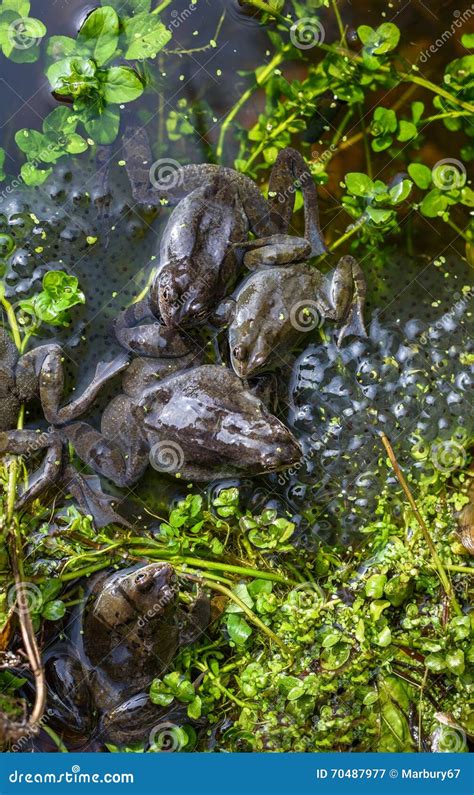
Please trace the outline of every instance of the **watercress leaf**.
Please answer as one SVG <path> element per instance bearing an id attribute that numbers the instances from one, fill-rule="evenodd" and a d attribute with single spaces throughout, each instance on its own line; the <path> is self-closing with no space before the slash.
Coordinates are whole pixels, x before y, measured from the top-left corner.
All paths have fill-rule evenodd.
<path id="1" fill-rule="evenodd" d="M 155 58 L 157 54 L 168 42 L 172 38 L 172 34 L 164 24 L 156 17 L 145 12 L 124 20 L 123 24 L 127 43 L 127 47 L 124 57 L 128 60 Z"/>
<path id="2" fill-rule="evenodd" d="M 404 142 L 416 138 L 417 134 L 417 129 L 416 125 L 411 122 L 405 120 L 401 120 L 399 124 L 399 129 L 397 137 L 398 141 Z"/>
<path id="3" fill-rule="evenodd" d="M 374 38 L 375 30 L 370 26 L 366 25 L 362 25 L 357 28 L 357 33 L 360 39 L 363 44 L 367 44 Z"/>
<path id="4" fill-rule="evenodd" d="M 474 33 L 466 33 L 462 35 L 461 40 L 462 45 L 467 49 L 474 49 Z"/>
<path id="5" fill-rule="evenodd" d="M 121 16 L 137 14 L 141 12 L 150 12 L 152 3 L 152 0 L 107 0 L 107 5 L 113 7 Z"/>
<path id="6" fill-rule="evenodd" d="M 380 135 L 372 141 L 372 149 L 377 152 L 384 151 L 392 144 L 393 140 L 392 136 L 388 135 Z"/>
<path id="7" fill-rule="evenodd" d="M 106 145 L 112 143 L 116 138 L 118 134 L 120 123 L 120 112 L 118 108 L 105 107 L 98 117 L 88 117 L 84 122 L 85 128 L 87 132 L 96 144 Z"/>
<path id="8" fill-rule="evenodd" d="M 393 211 L 389 209 L 377 208 L 370 206 L 368 206 L 366 210 L 367 214 L 371 220 L 375 225 L 384 226 L 393 216 Z"/>
<path id="9" fill-rule="evenodd" d="M 470 207 L 474 207 L 474 192 L 469 186 L 464 186 L 461 190 L 461 196 L 460 200 L 463 205 Z"/>
<path id="10" fill-rule="evenodd" d="M 63 601 L 59 600 L 55 600 L 49 602 L 45 604 L 42 610 L 42 615 L 45 619 L 52 620 L 57 620 L 63 617 L 65 613 L 65 606 Z"/>
<path id="11" fill-rule="evenodd" d="M 192 702 L 188 705 L 187 712 L 188 717 L 194 720 L 198 720 L 200 718 L 202 710 L 202 702 L 200 696 L 195 696 Z"/>
<path id="12" fill-rule="evenodd" d="M 420 101 L 416 101 L 411 104 L 412 119 L 415 124 L 419 122 L 423 114 L 424 110 L 424 103 Z"/>
<path id="13" fill-rule="evenodd" d="M 260 594 L 270 594 L 272 591 L 272 583 L 267 580 L 261 580 L 257 579 L 249 583 L 247 587 L 249 594 L 254 598 Z"/>
<path id="14" fill-rule="evenodd" d="M 142 94 L 144 88 L 140 79 L 134 70 L 128 67 L 119 66 L 108 69 L 103 78 L 103 87 L 104 97 L 107 102 L 114 104 L 126 103 L 134 100 Z"/>
<path id="15" fill-rule="evenodd" d="M 34 187 L 43 184 L 48 177 L 52 172 L 52 168 L 46 169 L 39 169 L 31 163 L 24 163 L 21 167 L 21 177 L 25 184 L 25 185 Z"/>
<path id="16" fill-rule="evenodd" d="M 376 36 L 380 42 L 374 52 L 377 54 L 384 54 L 395 48 L 398 44 L 400 37 L 400 30 L 395 24 L 388 22 L 389 23 L 384 23 L 379 26 L 376 31 Z"/>
<path id="17" fill-rule="evenodd" d="M 408 173 L 418 187 L 425 190 L 431 185 L 432 177 L 432 172 L 426 165 L 419 163 L 412 163 L 408 165 Z"/>
<path id="18" fill-rule="evenodd" d="M 77 43 L 81 50 L 88 52 L 98 65 L 101 66 L 112 57 L 117 48 L 119 32 L 119 18 L 116 11 L 110 6 L 95 9 L 87 18 L 79 31 L 77 38 Z"/>
<path id="19" fill-rule="evenodd" d="M 426 195 L 420 205 L 420 212 L 427 217 L 436 217 L 441 213 L 445 211 L 449 203 L 448 198 L 440 190 L 435 188 Z"/>
<path id="20" fill-rule="evenodd" d="M 246 583 L 239 583 L 233 588 L 233 592 L 247 607 L 252 608 L 254 603 L 248 591 Z M 241 613 L 242 609 L 239 605 L 232 601 L 228 605 L 226 609 L 226 613 Z"/>
<path id="21" fill-rule="evenodd" d="M 365 585 L 365 594 L 368 598 L 375 599 L 380 599 L 383 595 L 384 587 L 387 581 L 387 578 L 385 574 L 375 574 L 369 577 Z"/>
<path id="22" fill-rule="evenodd" d="M 72 133 L 75 129 L 79 119 L 71 112 L 70 108 L 63 106 L 56 108 L 50 113 L 46 117 L 43 122 L 43 132 L 46 133 L 54 132 L 59 133 Z"/>
<path id="23" fill-rule="evenodd" d="M 397 128 L 397 120 L 396 113 L 392 109 L 379 106 L 375 110 L 371 127 L 371 132 L 373 135 L 377 135 L 395 132 Z"/>
<path id="24" fill-rule="evenodd" d="M 30 0 L 3 0 L 2 5 L 2 10 L 12 10 L 17 12 L 22 17 L 28 17 L 29 15 L 31 5 Z"/>
<path id="25" fill-rule="evenodd" d="M 27 154 L 32 158 L 38 157 L 44 146 L 44 136 L 39 132 L 35 130 L 25 129 L 20 129 L 15 135 L 15 141 L 20 150 Z"/>
<path id="26" fill-rule="evenodd" d="M 62 589 L 63 585 L 61 580 L 53 578 L 47 581 L 41 588 L 41 592 L 43 603 L 49 602 L 55 599 Z"/>
<path id="27" fill-rule="evenodd" d="M 153 683 L 150 690 L 150 700 L 155 704 L 162 706 L 167 706 L 171 704 L 174 699 L 174 695 L 169 693 L 161 692 L 154 692 L 153 687 Z"/>
<path id="28" fill-rule="evenodd" d="M 411 180 L 404 179 L 398 182 L 389 189 L 389 194 L 392 204 L 398 204 L 405 200 L 411 192 L 412 184 Z"/>
<path id="29" fill-rule="evenodd" d="M 76 133 L 72 133 L 66 137 L 64 144 L 65 151 L 69 154 L 78 154 L 83 152 L 87 150 L 88 146 L 87 141 L 83 137 Z"/>
<path id="30" fill-rule="evenodd" d="M 53 60 L 56 61 L 65 59 L 74 55 L 76 51 L 76 40 L 67 36 L 53 36 L 48 39 L 46 51 L 48 57 Z"/>
<path id="31" fill-rule="evenodd" d="M 244 618 L 237 614 L 230 614 L 227 618 L 227 628 L 230 638 L 238 645 L 243 645 L 252 633 L 252 629 Z"/>
<path id="32" fill-rule="evenodd" d="M 366 174 L 357 172 L 349 172 L 344 179 L 347 188 L 351 194 L 361 197 L 366 197 L 371 195 L 373 191 L 374 183 Z"/>
<path id="33" fill-rule="evenodd" d="M 339 668 L 347 662 L 350 656 L 351 648 L 348 644 L 338 643 L 337 644 L 329 648 L 323 650 L 320 656 L 320 664 L 323 669 L 330 670 L 335 670 Z"/>

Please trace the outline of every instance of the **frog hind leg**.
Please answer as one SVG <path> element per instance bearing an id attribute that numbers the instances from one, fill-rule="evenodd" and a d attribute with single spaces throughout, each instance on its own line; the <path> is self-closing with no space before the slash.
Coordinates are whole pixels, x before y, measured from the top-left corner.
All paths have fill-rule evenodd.
<path id="1" fill-rule="evenodd" d="M 163 751 L 173 751 L 180 750 L 180 734 L 178 730 L 180 726 L 191 722 L 195 725 L 199 725 L 199 721 L 190 721 L 185 706 L 164 708 L 151 702 L 147 693 L 142 692 L 131 697 L 103 715 L 100 731 L 103 740 L 118 746 L 130 745 L 134 743 L 145 743 L 145 748 L 156 745 Z"/>
<path id="2" fill-rule="evenodd" d="M 65 406 L 60 407 L 64 386 L 63 350 L 56 343 L 37 347 L 23 356 L 17 364 L 17 387 L 21 400 L 30 400 L 34 391 L 38 391 L 45 418 L 49 423 L 60 424 L 74 419 L 87 410 L 96 398 L 102 386 L 128 366 L 128 356 L 124 353 L 119 354 L 115 359 L 109 362 L 99 362 L 93 379 L 80 395 Z"/>
<path id="3" fill-rule="evenodd" d="M 337 344 L 340 346 L 344 338 L 351 335 L 366 337 L 367 333 L 365 327 L 363 314 L 366 292 L 366 284 L 364 274 L 358 263 L 352 256 L 348 255 L 341 258 L 338 263 L 330 281 L 330 301 L 332 309 L 325 312 L 326 317 L 338 321 L 343 321 L 339 332 Z"/>
<path id="4" fill-rule="evenodd" d="M 79 660 L 72 656 L 65 650 L 50 651 L 45 662 L 45 676 L 48 690 L 47 709 L 48 722 L 61 731 L 62 736 L 66 738 L 74 735 L 89 739 L 97 720 L 88 683 Z"/>
<path id="5" fill-rule="evenodd" d="M 272 220 L 280 232 L 287 233 L 289 229 L 294 206 L 295 194 L 297 189 L 302 191 L 304 202 L 305 228 L 305 237 L 311 246 L 311 256 L 319 256 L 325 253 L 327 249 L 324 242 L 320 225 L 318 199 L 317 190 L 312 176 L 302 155 L 290 146 L 279 152 L 271 173 L 269 183 L 269 201 Z"/>
<path id="6" fill-rule="evenodd" d="M 60 431 L 73 446 L 80 459 L 98 474 L 110 480 L 119 487 L 128 487 L 134 484 L 144 472 L 149 462 L 146 445 L 141 434 L 141 430 L 132 413 L 132 401 L 125 395 L 117 395 L 106 408 L 103 414 L 100 433 L 86 422 L 78 421 L 67 425 Z"/>
<path id="7" fill-rule="evenodd" d="M 39 496 L 58 480 L 62 470 L 63 452 L 62 442 L 58 434 L 53 431 L 12 430 L 0 433 L 0 455 L 7 453 L 26 456 L 30 456 L 42 449 L 48 449 L 43 462 L 30 479 L 28 487 L 21 493 L 16 502 L 15 507 L 19 510 Z"/>

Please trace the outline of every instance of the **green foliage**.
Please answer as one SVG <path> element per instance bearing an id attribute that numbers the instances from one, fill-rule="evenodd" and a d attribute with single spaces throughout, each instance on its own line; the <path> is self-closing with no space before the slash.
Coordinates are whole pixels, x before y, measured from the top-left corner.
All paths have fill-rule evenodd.
<path id="1" fill-rule="evenodd" d="M 59 107 L 54 110 L 44 119 L 42 132 L 30 129 L 20 129 L 15 136 L 15 140 L 20 150 L 27 155 L 27 163 L 23 164 L 21 171 L 22 178 L 27 185 L 41 185 L 51 172 L 51 168 L 43 169 L 38 166 L 43 163 L 47 164 L 54 163 L 61 157 L 67 154 L 77 154 L 84 151 L 89 147 L 87 141 L 75 131 L 80 119 L 65 107 Z"/>
<path id="2" fill-rule="evenodd" d="M 21 301 L 19 305 L 22 311 L 31 316 L 36 324 L 44 323 L 55 326 L 64 326 L 69 324 L 69 310 L 76 305 L 85 303 L 85 296 L 79 288 L 78 279 L 59 270 L 57 271 L 48 271 L 44 276 L 42 282 L 42 291 L 25 300 Z"/>
<path id="3" fill-rule="evenodd" d="M 403 178 L 398 179 L 391 185 L 387 185 L 381 180 L 373 180 L 364 173 L 350 172 L 345 176 L 345 185 L 348 192 L 342 196 L 342 204 L 344 208 L 358 223 L 363 241 L 375 245 L 383 241 L 384 235 L 389 231 L 394 232 L 399 230 L 397 209 L 410 195 L 413 183 L 409 179 Z"/>
<path id="4" fill-rule="evenodd" d="M 29 0 L 3 0 L 0 6 L 0 48 L 5 56 L 16 63 L 31 63 L 36 61 L 40 54 L 40 43 L 47 31 L 43 22 L 29 16 L 30 4 Z"/>
<path id="5" fill-rule="evenodd" d="M 46 71 L 53 93 L 71 100 L 78 120 L 82 121 L 86 130 L 96 143 L 105 144 L 113 143 L 117 135 L 120 121 L 120 110 L 114 106 L 130 102 L 138 98 L 144 91 L 143 81 L 131 67 L 107 65 L 113 57 L 118 55 L 120 22 L 116 12 L 110 5 L 95 10 L 87 17 L 75 40 L 64 36 L 52 37 L 48 43 L 47 52 L 51 62 Z"/>

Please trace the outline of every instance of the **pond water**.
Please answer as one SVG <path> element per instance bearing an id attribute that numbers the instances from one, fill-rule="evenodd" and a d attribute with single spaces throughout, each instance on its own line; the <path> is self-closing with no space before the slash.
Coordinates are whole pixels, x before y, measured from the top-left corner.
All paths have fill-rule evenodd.
<path id="1" fill-rule="evenodd" d="M 368 340 L 352 339 L 338 350 L 331 324 L 301 337 L 296 347 L 278 364 L 285 376 L 279 395 L 279 414 L 300 439 L 305 453 L 303 463 L 289 472 L 240 484 L 251 508 L 274 505 L 300 517 L 305 538 L 329 539 L 334 534 L 347 543 L 372 511 L 388 477 L 378 434 L 384 429 L 396 449 L 400 463 L 413 473 L 436 474 L 436 457 L 457 455 L 474 429 L 468 394 L 469 376 L 465 362 L 472 345 L 472 309 L 469 268 L 458 240 L 452 244 L 427 225 L 418 232 L 416 255 L 394 245 L 382 266 L 377 256 L 364 256 L 363 267 L 368 285 Z M 155 159 L 170 158 L 179 163 L 214 162 L 221 124 L 251 82 L 256 69 L 270 60 L 269 40 L 255 13 L 233 0 L 201 0 L 195 5 L 178 0 L 163 11 L 163 21 L 174 30 L 170 50 L 183 50 L 189 54 L 161 55 L 150 64 L 151 90 L 122 110 L 121 134 L 107 151 L 108 175 L 98 167 L 94 152 L 59 161 L 45 185 L 30 189 L 14 178 L 22 159 L 14 144 L 14 132 L 22 127 L 39 128 L 44 117 L 57 105 L 44 75 L 42 62 L 17 65 L 3 59 L 0 89 L 0 126 L 8 176 L 0 192 L 0 216 L 3 228 L 14 236 L 16 248 L 5 263 L 5 281 L 12 301 L 28 295 L 47 270 L 60 268 L 76 275 L 86 296 L 86 305 L 74 310 L 74 324 L 58 333 L 76 388 L 88 382 L 98 360 L 118 347 L 110 330 L 114 317 L 142 292 L 149 280 L 169 210 L 155 211 L 134 202 L 124 166 L 121 136 L 126 126 L 145 124 Z M 405 56 L 422 51 L 451 21 L 456 5 L 445 2 L 433 10 L 421 3 L 341 3 L 341 11 L 350 41 L 356 26 L 394 19 L 405 37 Z M 124 501 L 123 510 L 146 526 L 143 502 L 157 512 L 188 489 L 151 469 L 137 488 L 125 494 L 108 485 Z M 333 158 L 329 183 L 320 188 L 322 219 L 328 242 L 344 232 L 348 219 L 333 200 L 341 174 L 364 167 L 358 146 Z M 31 14 L 45 20 L 49 34 L 74 36 L 94 5 L 73 0 L 33 1 Z M 262 92 L 256 91 L 238 116 L 239 125 L 252 127 L 263 107 Z M 237 127 L 230 125 L 221 162 L 231 166 L 239 150 Z M 170 115 L 187 107 L 190 130 L 168 137 Z M 306 63 L 319 57 L 314 49 L 287 67 L 288 80 L 304 78 Z M 427 72 L 435 72 L 440 58 L 446 62 L 457 54 L 454 40 L 431 59 Z M 337 36 L 335 18 L 325 8 L 320 13 L 329 41 Z M 438 130 L 424 146 L 434 154 L 443 157 L 443 133 Z M 33 407 L 26 418 L 30 427 L 42 426 L 41 418 Z M 92 419 L 96 422 L 111 390 L 101 398 Z M 399 497 L 395 481 L 389 479 L 396 511 Z M 295 136 L 294 144 L 311 138 L 311 129 Z M 213 494 L 223 484 L 213 483 L 207 487 Z M 336 264 L 332 254 L 325 267 Z"/>

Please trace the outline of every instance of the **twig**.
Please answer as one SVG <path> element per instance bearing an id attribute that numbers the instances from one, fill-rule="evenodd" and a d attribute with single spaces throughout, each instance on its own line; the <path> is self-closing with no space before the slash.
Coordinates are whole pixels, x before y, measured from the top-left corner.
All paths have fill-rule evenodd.
<path id="1" fill-rule="evenodd" d="M 441 582 L 455 612 L 459 616 L 463 615 L 462 611 L 457 601 L 450 582 L 434 544 L 427 526 L 417 507 L 416 503 L 396 459 L 393 449 L 385 433 L 381 433 L 381 439 L 387 453 L 393 469 L 398 480 L 403 489 L 417 521 L 422 531 L 426 543 L 429 549 L 436 569 L 437 569 Z"/>

